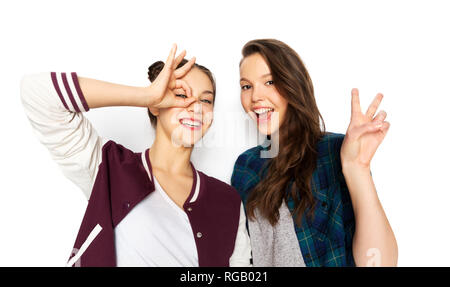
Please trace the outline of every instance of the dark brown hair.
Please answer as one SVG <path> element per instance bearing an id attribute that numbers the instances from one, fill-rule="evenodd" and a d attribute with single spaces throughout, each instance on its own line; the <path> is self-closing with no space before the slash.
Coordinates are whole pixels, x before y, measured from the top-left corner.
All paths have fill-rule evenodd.
<path id="1" fill-rule="evenodd" d="M 308 210 L 308 218 L 312 215 L 316 203 L 311 188 L 311 179 L 316 166 L 317 155 L 316 144 L 325 132 L 325 126 L 315 100 L 313 85 L 306 67 L 297 53 L 285 43 L 274 39 L 258 39 L 247 42 L 242 50 L 243 61 L 248 56 L 258 53 L 264 58 L 270 69 L 275 87 L 282 97 L 286 99 L 288 103 L 287 111 L 279 129 L 279 152 L 277 156 L 269 160 L 267 168 L 267 174 L 255 187 L 250 193 L 247 202 L 247 207 L 249 218 L 255 218 L 255 208 L 273 225 L 277 223 L 279 216 L 279 209 L 283 201 L 292 196 L 295 206 L 293 212 L 296 224 L 300 227 L 303 214 Z"/>
<path id="2" fill-rule="evenodd" d="M 160 61 L 158 61 L 149 66 L 148 71 L 148 79 L 152 82 L 154 81 L 162 70 L 164 66 L 164 62 Z M 207 75 L 211 82 L 213 87 L 213 103 L 215 102 L 216 88 L 216 84 L 214 76 L 211 71 L 207 68 L 203 66 L 196 63 L 195 63 L 193 67 L 194 69 L 194 67 L 199 69 Z M 154 116 L 150 111 L 150 109 L 148 109 L 148 115 L 150 119 L 151 125 L 156 128 L 157 121 L 157 117 Z M 185 59 L 183 59 L 177 67 L 177 69 L 181 67 L 189 61 Z"/>

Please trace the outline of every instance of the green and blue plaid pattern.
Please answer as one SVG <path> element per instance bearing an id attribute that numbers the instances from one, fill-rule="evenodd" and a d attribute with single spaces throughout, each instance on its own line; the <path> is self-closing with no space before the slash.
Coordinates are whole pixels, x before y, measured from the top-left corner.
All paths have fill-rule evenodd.
<path id="1" fill-rule="evenodd" d="M 340 149 L 345 135 L 327 132 L 318 143 L 318 154 L 317 165 L 311 181 L 312 191 L 316 201 L 313 219 L 309 219 L 306 215 L 302 216 L 302 223 L 301 227 L 295 224 L 295 230 L 305 264 L 309 267 L 330 266 L 355 266 L 352 250 L 352 240 L 355 228 L 355 220 L 350 195 L 342 171 L 340 156 Z M 239 193 L 245 205 L 247 196 L 265 174 L 270 159 L 260 157 L 260 153 L 264 148 L 260 145 L 246 151 L 237 158 L 232 175 L 231 184 Z M 287 204 L 292 214 L 294 203 L 290 196 Z M 293 218 L 295 223 L 295 214 Z"/>

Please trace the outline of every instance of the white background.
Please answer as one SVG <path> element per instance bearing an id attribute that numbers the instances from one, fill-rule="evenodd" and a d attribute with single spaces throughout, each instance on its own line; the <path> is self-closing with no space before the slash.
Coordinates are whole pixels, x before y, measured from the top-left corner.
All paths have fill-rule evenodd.
<path id="1" fill-rule="evenodd" d="M 172 43 L 176 42 L 180 49 L 187 48 L 189 58 L 196 55 L 197 62 L 211 68 L 217 79 L 216 121 L 209 134 L 236 135 L 236 129 L 219 128 L 218 121 L 226 122 L 226 112 L 243 113 L 239 100 L 238 65 L 241 47 L 248 41 L 257 38 L 274 38 L 284 41 L 297 51 L 305 63 L 313 79 L 318 105 L 329 131 L 345 133 L 350 117 L 350 88 L 359 87 L 362 107 L 364 111 L 378 91 L 385 95 L 380 108 L 386 110 L 392 127 L 375 156 L 371 168 L 379 196 L 397 238 L 399 249 L 399 266 L 450 266 L 450 217 L 448 129 L 450 58 L 450 9 L 447 1 L 178 1 L 2 1 L 0 7 L 1 51 L 0 56 L 1 116 L 0 266 L 63 266 L 70 254 L 87 203 L 81 191 L 64 176 L 34 135 L 21 105 L 19 94 L 20 77 L 24 74 L 43 71 L 76 72 L 80 75 L 117 83 L 140 86 L 148 85 L 147 68 L 154 61 L 165 60 Z M 137 152 L 142 151 L 151 145 L 153 134 L 144 108 L 114 107 L 91 110 L 86 114 L 100 135 L 116 141 Z M 228 146 L 196 149 L 192 159 L 198 169 L 229 183 L 233 165 L 238 155 L 253 144 L 251 138 Z M 238 135 L 243 127 L 236 127 Z"/>

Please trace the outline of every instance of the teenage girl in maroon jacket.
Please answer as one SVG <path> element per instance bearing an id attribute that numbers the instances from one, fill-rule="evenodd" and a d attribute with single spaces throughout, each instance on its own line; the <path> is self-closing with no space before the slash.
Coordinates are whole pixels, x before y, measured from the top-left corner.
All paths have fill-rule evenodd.
<path id="1" fill-rule="evenodd" d="M 42 73 L 25 76 L 21 83 L 21 97 L 25 111 L 38 138 L 47 148 L 66 176 L 83 190 L 89 201 L 68 266 L 249 266 L 251 253 L 249 240 L 245 225 L 246 218 L 239 196 L 232 187 L 195 169 L 190 159 L 194 144 L 201 139 L 211 125 L 215 94 L 215 83 L 211 71 L 195 63 L 195 57 L 188 61 L 184 60 L 185 50 L 176 57 L 176 46 L 174 45 L 165 64 L 159 61 L 149 67 L 149 78 L 153 83 L 146 87 L 133 87 L 80 77 L 75 73 Z M 136 153 L 111 140 L 106 140 L 98 135 L 83 113 L 90 109 L 108 106 L 135 106 L 148 108 L 151 121 L 156 128 L 155 142 L 142 153 Z"/>

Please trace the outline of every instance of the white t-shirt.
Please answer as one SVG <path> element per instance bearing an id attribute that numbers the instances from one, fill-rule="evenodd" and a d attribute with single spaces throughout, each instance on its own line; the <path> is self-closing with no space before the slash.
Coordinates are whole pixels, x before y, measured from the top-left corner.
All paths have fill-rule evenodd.
<path id="1" fill-rule="evenodd" d="M 115 227 L 115 239 L 117 266 L 171 266 L 198 267 L 198 258 L 197 251 L 192 229 L 187 215 L 167 194 L 163 189 L 155 177 L 153 177 L 155 185 L 155 191 L 151 193 L 130 211 L 128 215 Z"/>

